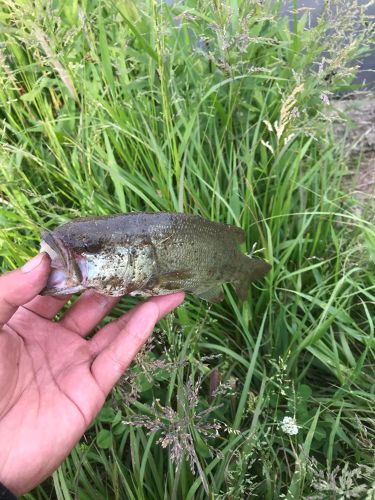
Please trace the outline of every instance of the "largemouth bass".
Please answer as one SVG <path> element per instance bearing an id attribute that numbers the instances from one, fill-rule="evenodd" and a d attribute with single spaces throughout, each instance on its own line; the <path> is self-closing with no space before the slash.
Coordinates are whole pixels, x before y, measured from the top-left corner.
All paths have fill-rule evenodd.
<path id="1" fill-rule="evenodd" d="M 175 213 L 160 212 L 156 213 L 135 213 L 77 219 L 59 226 L 52 231 L 45 231 L 42 235 L 41 251 L 48 252 L 52 269 L 43 295 L 62 295 L 74 293 L 90 288 L 106 295 L 117 296 L 128 295 L 161 295 L 184 290 L 212 302 L 217 302 L 223 299 L 222 283 L 231 283 L 241 299 L 247 299 L 249 283 L 262 277 L 270 270 L 270 265 L 261 260 L 248 257 L 241 252 L 238 246 L 245 241 L 245 231 L 235 226 L 212 222 L 198 216 Z"/>

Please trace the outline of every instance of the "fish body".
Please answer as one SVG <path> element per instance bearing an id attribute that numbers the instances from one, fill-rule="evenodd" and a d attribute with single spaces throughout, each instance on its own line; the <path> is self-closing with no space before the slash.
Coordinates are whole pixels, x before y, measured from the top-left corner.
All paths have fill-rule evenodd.
<path id="1" fill-rule="evenodd" d="M 222 283 L 232 283 L 241 299 L 246 299 L 249 283 L 264 276 L 271 267 L 266 262 L 248 257 L 240 251 L 239 246 L 245 239 L 245 231 L 235 226 L 212 222 L 201 217 L 179 213 L 161 212 L 156 213 L 135 213 L 77 219 L 59 226 L 52 231 L 45 231 L 42 235 L 41 250 L 50 254 L 52 271 L 43 294 L 48 295 L 63 295 L 82 291 L 88 288 L 94 289 L 102 294 L 116 296 L 129 295 L 160 295 L 184 290 L 214 303 L 223 299 Z"/>

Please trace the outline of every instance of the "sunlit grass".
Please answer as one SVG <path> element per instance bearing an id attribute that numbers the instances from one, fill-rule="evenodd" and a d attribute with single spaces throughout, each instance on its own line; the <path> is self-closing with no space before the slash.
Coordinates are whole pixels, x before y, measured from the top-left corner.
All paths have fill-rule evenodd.
<path id="1" fill-rule="evenodd" d="M 355 474 L 354 484 L 369 490 L 374 451 L 374 291 L 375 231 L 371 222 L 353 214 L 351 197 L 340 188 L 346 169 L 344 148 L 332 135 L 323 96 L 349 87 L 353 71 L 349 61 L 365 48 L 366 28 L 361 19 L 349 26 L 350 8 L 346 15 L 345 34 L 339 16 L 337 26 L 324 19 L 314 28 L 305 31 L 308 15 L 295 21 L 292 31 L 274 6 L 251 2 L 226 2 L 191 1 L 171 7 L 163 3 L 91 1 L 80 4 L 74 2 L 36 3 L 3 1 L 0 13 L 1 30 L 0 99 L 1 130 L 0 217 L 2 269 L 18 266 L 38 250 L 41 227 L 51 227 L 77 216 L 135 211 L 181 211 L 244 227 L 247 236 L 246 249 L 268 260 L 273 268 L 265 280 L 252 286 L 248 301 L 240 303 L 231 289 L 226 289 L 225 302 L 214 306 L 190 297 L 174 316 L 161 323 L 154 345 L 145 351 L 76 449 L 51 479 L 27 497 L 32 498 L 102 498 L 167 499 L 220 498 L 298 498 L 321 494 L 316 488 L 324 488 L 324 498 L 334 498 L 341 488 L 339 479 Z M 285 416 L 295 418 L 298 434 L 286 435 L 279 426 Z M 124 299 L 114 314 L 124 311 L 135 299 Z"/>

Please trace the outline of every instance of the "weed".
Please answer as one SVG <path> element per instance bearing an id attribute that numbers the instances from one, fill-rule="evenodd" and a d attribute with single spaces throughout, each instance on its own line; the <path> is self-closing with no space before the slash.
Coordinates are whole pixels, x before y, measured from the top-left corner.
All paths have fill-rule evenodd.
<path id="1" fill-rule="evenodd" d="M 293 22 L 279 14 L 280 2 L 189 0 L 183 3 L 92 0 L 85 2 L 3 1 L 0 7 L 0 250 L 2 271 L 20 265 L 38 249 L 41 228 L 51 228 L 74 217 L 136 211 L 181 211 L 242 227 L 247 235 L 243 250 L 255 252 L 273 265 L 267 279 L 252 286 L 247 300 L 240 303 L 228 286 L 222 303 L 211 306 L 193 297 L 159 325 L 157 336 L 126 375 L 84 438 L 51 479 L 28 495 L 29 499 L 54 497 L 154 499 L 253 498 L 305 498 L 321 495 L 371 495 L 374 442 L 374 399 L 375 235 L 373 225 L 352 209 L 357 203 L 343 186 L 347 156 L 345 144 L 334 139 L 331 126 L 336 114 L 326 109 L 339 92 L 351 89 L 358 59 L 370 49 L 371 21 L 358 2 L 343 0 L 328 2 L 316 26 L 309 26 L 309 12 L 299 12 L 295 1 Z M 137 301 L 125 297 L 110 316 L 117 317 Z"/>

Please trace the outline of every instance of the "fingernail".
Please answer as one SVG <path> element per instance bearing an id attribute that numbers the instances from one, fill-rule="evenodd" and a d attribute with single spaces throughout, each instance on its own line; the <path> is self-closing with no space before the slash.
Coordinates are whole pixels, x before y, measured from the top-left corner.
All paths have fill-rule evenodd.
<path id="1" fill-rule="evenodd" d="M 37 255 L 29 261 L 23 266 L 21 267 L 21 271 L 25 273 L 28 273 L 36 269 L 42 261 L 44 257 L 45 253 L 41 253 Z"/>

